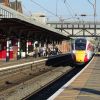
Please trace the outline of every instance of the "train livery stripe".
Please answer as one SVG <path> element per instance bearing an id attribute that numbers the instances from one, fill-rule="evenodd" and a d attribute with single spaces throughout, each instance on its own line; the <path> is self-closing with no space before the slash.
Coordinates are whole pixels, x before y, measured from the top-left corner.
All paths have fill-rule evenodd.
<path id="1" fill-rule="evenodd" d="M 89 66 L 89 64 L 93 61 L 94 57 L 93 58 L 81 71 L 77 74 L 69 81 L 64 85 L 56 92 L 49 98 L 46 100 L 54 100 L 60 93 L 64 91 L 64 89 L 68 87 L 80 74 L 84 72 L 83 71 Z"/>

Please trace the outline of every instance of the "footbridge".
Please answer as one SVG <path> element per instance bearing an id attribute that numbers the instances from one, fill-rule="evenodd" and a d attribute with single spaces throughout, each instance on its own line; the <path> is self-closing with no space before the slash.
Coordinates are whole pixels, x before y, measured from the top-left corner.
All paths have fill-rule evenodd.
<path id="1" fill-rule="evenodd" d="M 94 21 L 51 21 L 46 24 L 50 25 L 51 27 L 55 27 L 54 28 L 66 33 L 68 36 L 73 37 L 79 37 L 81 36 L 84 37 L 82 36 L 86 37 L 84 36 L 89 37 L 100 37 L 100 21 L 96 21 L 94 24 Z"/>

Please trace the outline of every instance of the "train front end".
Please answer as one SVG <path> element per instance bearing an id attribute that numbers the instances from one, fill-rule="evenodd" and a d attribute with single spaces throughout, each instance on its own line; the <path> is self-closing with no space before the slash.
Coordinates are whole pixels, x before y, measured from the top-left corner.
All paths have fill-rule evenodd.
<path id="1" fill-rule="evenodd" d="M 77 64 L 83 64 L 87 62 L 88 60 L 86 49 L 87 40 L 85 39 L 83 39 L 79 38 L 81 39 L 76 39 L 74 43 L 74 48 L 73 52 L 74 58 L 74 62 Z"/>
<path id="2" fill-rule="evenodd" d="M 83 50 L 84 51 L 80 50 L 82 51 L 78 50 L 75 52 L 75 62 L 78 63 L 84 63 L 88 61 L 88 59 L 85 51 Z"/>

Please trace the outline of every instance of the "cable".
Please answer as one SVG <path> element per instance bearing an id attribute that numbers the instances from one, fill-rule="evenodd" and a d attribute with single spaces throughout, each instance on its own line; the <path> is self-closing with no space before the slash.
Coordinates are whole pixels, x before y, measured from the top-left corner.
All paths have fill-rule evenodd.
<path id="1" fill-rule="evenodd" d="M 64 0 L 64 3 L 67 8 L 73 19 L 74 18 L 74 21 L 76 19 L 80 21 L 80 19 L 76 17 L 78 15 L 76 13 L 74 13 L 74 11 L 70 5 L 67 0 Z M 73 16 L 73 13 L 75 16 Z M 71 8 L 69 9 L 69 8 Z M 67 3 L 67 4 L 66 3 Z M 70 9 L 71 9 L 71 10 Z"/>
<path id="2" fill-rule="evenodd" d="M 40 4 L 33 0 L 30 0 L 30 1 L 38 6 L 47 12 L 54 16 L 55 16 L 60 20 L 64 19 L 62 18 L 61 17 L 57 15 L 57 12 L 56 14 L 47 9 Z M 68 5 L 68 1 L 66 5 L 66 0 L 63 1 L 65 2 L 63 2 L 67 8 L 72 17 L 72 18 L 80 20 L 78 18 L 74 18 L 77 16 L 73 16 L 72 11 L 74 13 L 73 9 L 71 7 L 69 3 Z M 72 12 L 70 10 L 71 8 Z M 70 8 L 70 9 L 69 10 L 69 8 Z"/>
<path id="3" fill-rule="evenodd" d="M 90 0 L 87 1 L 93 6 L 94 9 L 94 5 L 91 1 L 90 3 Z"/>
<path id="4" fill-rule="evenodd" d="M 63 2 L 65 5 L 68 11 L 72 17 L 75 22 L 76 17 L 75 19 L 76 16 L 73 16 L 73 15 L 70 9 L 68 8 L 72 8 L 71 7 L 66 0 L 63 1 L 65 2 Z"/>
<path id="5" fill-rule="evenodd" d="M 68 2 L 66 1 L 73 14 L 75 14 L 74 11 Z"/>
<path id="6" fill-rule="evenodd" d="M 58 17 L 60 20 L 60 17 L 49 10 L 45 8 L 38 3 L 32 0 L 30 0 L 31 2 L 37 5 L 43 9 L 47 12 L 53 15 L 54 16 Z"/>
<path id="7" fill-rule="evenodd" d="M 64 4 L 66 1 L 67 0 L 64 0 Z"/>
<path id="8" fill-rule="evenodd" d="M 31 11 L 29 10 L 22 4 L 22 5 L 27 12 L 29 12 L 30 15 L 32 15 Z"/>

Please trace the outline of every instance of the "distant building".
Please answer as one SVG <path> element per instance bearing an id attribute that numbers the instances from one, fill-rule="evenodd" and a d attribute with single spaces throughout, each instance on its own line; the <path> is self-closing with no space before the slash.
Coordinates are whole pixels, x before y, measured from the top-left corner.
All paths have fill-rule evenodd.
<path id="1" fill-rule="evenodd" d="M 7 0 L 0 0 L 0 4 L 2 4 L 6 6 L 8 6 L 13 9 L 21 13 L 22 13 L 22 8 L 21 1 L 17 1 L 16 3 L 16 0 L 15 1 Z"/>
<path id="2" fill-rule="evenodd" d="M 43 13 L 36 13 L 32 14 L 31 18 L 32 18 L 38 22 L 45 24 L 46 24 L 47 20 L 46 15 Z"/>
<path id="3" fill-rule="evenodd" d="M 22 6 L 21 1 L 16 1 L 18 2 L 14 1 L 12 2 L 10 2 L 10 7 L 15 10 L 21 13 L 24 12 L 22 10 Z"/>
<path id="4" fill-rule="evenodd" d="M 2 4 L 6 6 L 9 6 L 9 0 L 0 0 L 0 4 Z"/>

